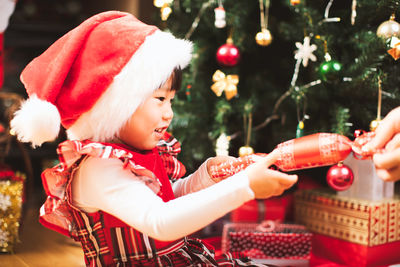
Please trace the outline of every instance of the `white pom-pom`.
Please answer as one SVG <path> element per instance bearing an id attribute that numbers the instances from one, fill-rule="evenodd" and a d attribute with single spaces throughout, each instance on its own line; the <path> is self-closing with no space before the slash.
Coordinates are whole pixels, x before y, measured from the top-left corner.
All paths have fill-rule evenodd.
<path id="1" fill-rule="evenodd" d="M 16 113 L 10 124 L 11 126 L 11 130 L 21 142 L 31 142 L 33 147 L 40 146 L 42 143 L 55 140 L 59 134 L 61 119 L 57 108 L 49 102 L 39 99 L 36 95 L 32 95 L 29 99 L 22 103 L 21 108 Z"/>

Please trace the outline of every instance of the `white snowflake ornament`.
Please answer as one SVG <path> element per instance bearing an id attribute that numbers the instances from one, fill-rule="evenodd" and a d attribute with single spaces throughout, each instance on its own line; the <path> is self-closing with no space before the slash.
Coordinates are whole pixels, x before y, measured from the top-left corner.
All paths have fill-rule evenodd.
<path id="1" fill-rule="evenodd" d="M 4 211 L 6 211 L 9 206 L 10 208 L 11 204 L 10 197 L 9 195 L 5 195 L 0 193 L 0 209 Z"/>
<path id="2" fill-rule="evenodd" d="M 304 39 L 303 44 L 299 43 L 301 42 L 296 42 L 295 44 L 298 49 L 298 50 L 295 51 L 295 59 L 297 60 L 301 60 L 304 67 L 307 67 L 308 63 L 309 60 L 314 61 L 316 61 L 317 58 L 316 57 L 313 53 L 317 48 L 318 47 L 314 44 L 310 45 L 310 37 L 308 36 L 307 35 Z"/>

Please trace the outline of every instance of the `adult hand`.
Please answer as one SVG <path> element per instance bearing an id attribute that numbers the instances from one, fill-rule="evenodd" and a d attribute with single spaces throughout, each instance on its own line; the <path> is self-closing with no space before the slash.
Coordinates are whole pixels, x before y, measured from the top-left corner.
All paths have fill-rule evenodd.
<path id="1" fill-rule="evenodd" d="M 377 174 L 380 178 L 386 181 L 395 181 L 400 180 L 400 107 L 399 107 L 392 110 L 381 122 L 376 130 L 375 129 L 376 135 L 369 143 L 364 146 L 363 150 L 368 151 L 376 151 L 382 149 L 382 152 L 375 153 L 373 156 L 373 160 L 376 168 Z"/>

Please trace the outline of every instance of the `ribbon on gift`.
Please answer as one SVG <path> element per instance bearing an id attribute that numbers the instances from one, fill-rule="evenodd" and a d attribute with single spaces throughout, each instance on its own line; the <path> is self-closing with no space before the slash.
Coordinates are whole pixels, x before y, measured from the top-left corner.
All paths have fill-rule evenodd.
<path id="1" fill-rule="evenodd" d="M 237 85 L 239 82 L 239 76 L 237 75 L 225 75 L 222 71 L 218 70 L 213 74 L 213 75 L 212 79 L 214 83 L 211 87 L 212 90 L 218 97 L 222 95 L 222 92 L 226 91 L 225 92 L 226 99 L 229 100 L 233 98 L 233 97 L 237 95 Z"/>
<path id="2" fill-rule="evenodd" d="M 371 157 L 373 153 L 378 152 L 363 151 L 362 147 L 367 143 L 375 136 L 375 132 L 368 132 L 360 135 L 353 141 L 342 135 L 331 133 L 318 133 L 290 140 L 279 144 L 274 150 L 279 154 L 275 164 L 281 171 L 290 171 L 332 165 L 336 164 L 342 161 L 352 152 L 357 159 L 365 159 Z M 234 159 L 228 162 L 210 166 L 210 172 L 213 179 L 224 179 L 244 169 L 251 164 L 255 162 L 261 157 L 268 155 L 264 153 L 258 153 Z"/>
<path id="3" fill-rule="evenodd" d="M 262 222 L 256 227 L 256 230 L 263 232 L 271 232 L 275 230 L 276 226 L 274 221 L 270 220 L 266 220 Z"/>

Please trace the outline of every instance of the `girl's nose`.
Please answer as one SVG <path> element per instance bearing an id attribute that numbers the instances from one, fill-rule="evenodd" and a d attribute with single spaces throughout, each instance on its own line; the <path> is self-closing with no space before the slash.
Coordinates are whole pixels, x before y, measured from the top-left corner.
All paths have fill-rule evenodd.
<path id="1" fill-rule="evenodd" d="M 173 109 L 172 111 L 172 107 L 169 103 L 167 106 L 166 104 L 166 107 L 163 113 L 163 119 L 167 120 L 171 120 L 173 118 L 174 114 Z"/>

